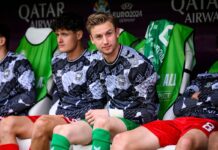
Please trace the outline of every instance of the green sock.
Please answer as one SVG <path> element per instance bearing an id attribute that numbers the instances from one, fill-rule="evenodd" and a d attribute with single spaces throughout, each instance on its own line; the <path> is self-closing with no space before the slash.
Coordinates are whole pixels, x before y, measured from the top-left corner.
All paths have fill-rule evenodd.
<path id="1" fill-rule="evenodd" d="M 57 134 L 53 134 L 52 137 L 51 146 L 51 150 L 69 150 L 70 146 L 70 144 L 69 140 L 65 137 L 61 135 Z"/>
<path id="2" fill-rule="evenodd" d="M 93 130 L 92 135 L 92 150 L 110 150 L 110 132 L 106 130 L 98 128 L 97 128 Z"/>

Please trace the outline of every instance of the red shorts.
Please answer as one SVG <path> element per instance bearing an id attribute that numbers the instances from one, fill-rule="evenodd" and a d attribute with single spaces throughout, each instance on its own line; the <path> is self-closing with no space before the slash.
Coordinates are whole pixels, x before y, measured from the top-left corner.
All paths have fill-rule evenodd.
<path id="1" fill-rule="evenodd" d="M 37 116 L 25 116 L 27 117 L 33 122 L 35 122 L 39 117 L 40 119 L 41 115 Z M 67 123 L 75 122 L 76 120 L 71 118 L 63 117 L 63 118 L 66 122 Z"/>
<path id="2" fill-rule="evenodd" d="M 212 131 L 217 131 L 218 129 L 218 122 L 210 119 L 199 118 L 193 117 L 180 117 L 182 118 L 177 118 L 173 120 L 158 120 L 142 125 L 148 129 L 159 138 L 159 142 L 161 147 L 163 147 L 169 145 L 176 145 L 180 137 L 184 135 L 185 133 L 191 129 L 198 129 L 205 133 L 208 137 Z"/>

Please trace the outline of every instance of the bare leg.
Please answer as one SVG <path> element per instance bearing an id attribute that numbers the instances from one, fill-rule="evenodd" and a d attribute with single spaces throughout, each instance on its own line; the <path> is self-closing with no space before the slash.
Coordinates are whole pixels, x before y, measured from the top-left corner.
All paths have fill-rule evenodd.
<path id="1" fill-rule="evenodd" d="M 11 116 L 4 118 L 0 123 L 0 143 L 3 144 L 17 144 L 16 137 L 23 138 L 23 139 L 30 138 L 31 138 L 32 131 L 33 127 L 33 122 L 28 118 L 24 116 Z"/>
<path id="2" fill-rule="evenodd" d="M 78 121 L 70 124 L 63 125 L 59 125 L 55 127 L 53 133 L 59 134 L 66 137 L 69 141 L 71 144 L 75 144 L 86 145 L 90 143 L 91 143 L 92 137 L 92 129 L 89 124 L 84 121 Z"/>
<path id="3" fill-rule="evenodd" d="M 49 150 L 50 146 L 49 148 L 50 143 L 48 142 L 50 142 L 54 127 L 58 125 L 65 124 L 66 124 L 66 122 L 62 116 L 54 115 L 45 115 L 43 116 L 42 116 L 35 122 L 32 135 L 31 148 L 31 150 Z"/>
<path id="4" fill-rule="evenodd" d="M 117 133 L 120 133 L 126 131 L 127 131 L 125 124 L 120 119 L 113 117 L 111 117 L 105 118 L 100 117 L 96 119 L 94 125 L 94 129 L 96 128 L 100 128 L 105 130 L 110 131 L 112 139 Z"/>
<path id="5" fill-rule="evenodd" d="M 202 149 L 203 150 L 207 149 L 208 138 L 207 137 L 201 130 L 196 129 L 192 129 L 190 130 L 180 138 L 176 146 L 176 150 L 193 150 L 198 149 L 198 150 Z"/>
<path id="6" fill-rule="evenodd" d="M 127 129 L 123 121 L 117 118 L 111 117 L 99 117 L 94 120 L 94 128 L 92 134 L 92 149 L 100 149 L 109 150 L 110 148 L 111 138 L 112 140 L 114 136 L 119 133 L 126 131 Z"/>
<path id="7" fill-rule="evenodd" d="M 150 131 L 146 128 L 141 126 L 137 128 L 136 129 L 121 133 L 116 135 L 113 140 L 111 150 L 127 150 L 125 149 L 132 150 L 145 150 L 143 149 L 155 150 L 160 147 L 159 143 L 159 139 Z"/>
<path id="8" fill-rule="evenodd" d="M 212 132 L 209 138 L 208 149 L 209 150 L 214 150 L 218 149 L 218 131 L 214 131 L 216 132 Z"/>

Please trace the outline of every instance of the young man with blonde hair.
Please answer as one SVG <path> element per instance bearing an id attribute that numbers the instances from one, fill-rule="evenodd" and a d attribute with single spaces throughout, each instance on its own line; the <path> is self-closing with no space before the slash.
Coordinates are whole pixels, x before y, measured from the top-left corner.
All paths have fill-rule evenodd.
<path id="1" fill-rule="evenodd" d="M 114 17 L 110 14 L 104 13 L 94 13 L 88 17 L 86 27 L 89 33 L 92 43 L 96 45 L 98 52 L 94 53 L 93 56 L 97 55 L 101 57 L 97 62 L 98 64 L 98 72 L 100 75 L 101 82 L 107 95 L 108 103 L 108 109 L 97 109 L 89 110 L 85 115 L 86 121 L 83 121 L 83 125 L 87 127 L 80 134 L 75 126 L 70 124 L 55 127 L 52 142 L 52 148 L 55 150 L 60 150 L 69 149 L 70 144 L 80 144 L 85 145 L 92 142 L 92 149 L 109 150 L 111 141 L 116 134 L 129 130 L 131 130 L 137 127 L 141 124 L 155 120 L 157 117 L 157 107 L 155 103 L 156 94 L 155 87 L 157 79 L 157 75 L 155 72 L 153 67 L 148 59 L 141 55 L 133 49 L 129 47 L 121 45 L 118 42 L 119 31 Z M 60 138 L 66 142 L 59 143 Z M 81 135 L 85 135 L 85 138 L 81 139 Z"/>

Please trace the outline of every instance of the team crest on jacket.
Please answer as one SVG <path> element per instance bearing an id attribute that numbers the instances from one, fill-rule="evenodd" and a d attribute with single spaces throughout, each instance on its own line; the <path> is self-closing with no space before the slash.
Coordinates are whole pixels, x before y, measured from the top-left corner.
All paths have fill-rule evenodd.
<path id="1" fill-rule="evenodd" d="M 83 72 L 77 72 L 75 78 L 77 81 L 81 81 L 83 76 Z"/>
<path id="2" fill-rule="evenodd" d="M 10 75 L 10 70 L 8 69 L 7 68 L 4 72 L 4 78 L 7 79 Z"/>

